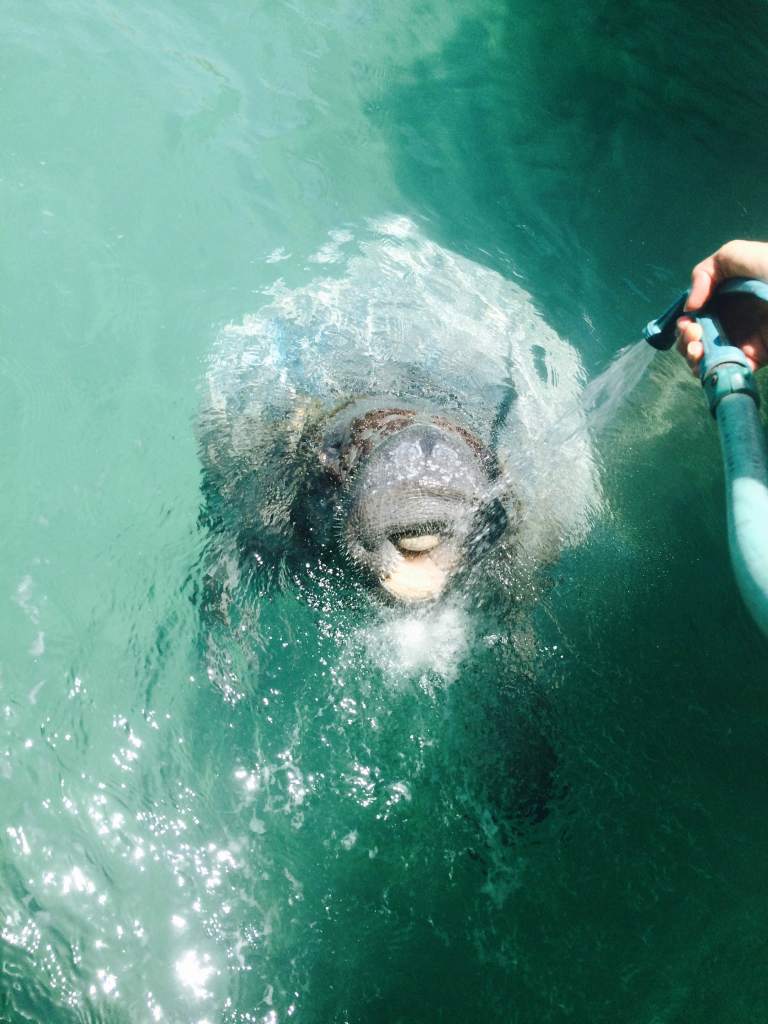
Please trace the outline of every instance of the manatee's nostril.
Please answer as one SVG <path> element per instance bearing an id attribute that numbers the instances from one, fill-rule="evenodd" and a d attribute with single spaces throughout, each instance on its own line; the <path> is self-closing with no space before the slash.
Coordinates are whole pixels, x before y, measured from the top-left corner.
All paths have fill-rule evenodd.
<path id="1" fill-rule="evenodd" d="M 428 458 L 432 455 L 436 442 L 437 438 L 428 432 L 419 437 L 419 446 L 424 457 Z"/>

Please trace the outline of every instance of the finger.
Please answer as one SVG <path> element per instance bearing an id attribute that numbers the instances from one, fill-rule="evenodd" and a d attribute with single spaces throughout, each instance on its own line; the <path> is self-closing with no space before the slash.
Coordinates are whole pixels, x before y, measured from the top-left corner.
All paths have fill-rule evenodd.
<path id="1" fill-rule="evenodd" d="M 687 348 L 690 343 L 700 341 L 702 337 L 702 330 L 701 326 L 698 322 L 686 317 L 681 317 L 677 322 L 677 345 L 678 349 L 682 355 L 686 355 Z"/>
<path id="2" fill-rule="evenodd" d="M 704 354 L 704 348 L 703 343 L 699 340 L 695 340 L 688 343 L 686 347 L 686 359 L 694 370 L 701 360 Z"/>
<path id="3" fill-rule="evenodd" d="M 768 365 L 768 348 L 763 334 L 758 333 L 745 341 L 742 346 L 743 350 L 748 357 L 755 362 L 757 370 L 762 367 Z"/>
<path id="4" fill-rule="evenodd" d="M 696 310 L 701 308 L 709 299 L 717 282 L 717 273 L 711 257 L 694 268 L 692 272 L 692 285 L 685 306 L 685 310 Z"/>
<path id="5" fill-rule="evenodd" d="M 703 343 L 699 341 L 690 341 L 685 348 L 685 358 L 694 376 L 698 378 L 698 369 L 701 363 L 701 359 L 703 355 Z"/>
<path id="6" fill-rule="evenodd" d="M 742 350 L 748 361 L 753 372 L 755 372 L 759 367 L 765 363 L 765 351 L 762 344 L 756 344 L 747 342 L 742 345 Z"/>
<path id="7" fill-rule="evenodd" d="M 677 341 L 677 350 L 686 360 L 694 375 L 698 375 L 698 368 L 704 353 L 702 337 L 703 332 L 700 323 L 684 317 L 678 320 Z"/>

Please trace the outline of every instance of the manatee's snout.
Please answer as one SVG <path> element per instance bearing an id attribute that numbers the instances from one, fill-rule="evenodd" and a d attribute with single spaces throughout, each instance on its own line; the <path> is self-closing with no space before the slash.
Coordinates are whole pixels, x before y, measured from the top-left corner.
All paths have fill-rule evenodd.
<path id="1" fill-rule="evenodd" d="M 415 423 L 403 428 L 377 445 L 349 482 L 345 521 L 345 545 L 355 561 L 374 575 L 382 587 L 396 599 L 413 602 L 439 597 L 452 575 L 460 569 L 471 553 L 489 545 L 507 525 L 500 503 L 489 500 L 490 480 L 483 450 L 471 446 L 460 433 L 429 423 Z"/>

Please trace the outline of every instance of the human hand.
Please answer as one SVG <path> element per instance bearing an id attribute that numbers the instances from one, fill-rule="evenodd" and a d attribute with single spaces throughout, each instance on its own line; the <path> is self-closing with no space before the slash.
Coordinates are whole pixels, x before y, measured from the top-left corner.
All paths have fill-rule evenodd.
<path id="1" fill-rule="evenodd" d="M 713 254 L 695 266 L 692 272 L 692 285 L 685 309 L 694 312 L 704 306 L 720 283 L 732 277 L 747 277 L 768 281 L 768 243 L 739 240 L 734 240 L 725 244 Z M 747 295 L 722 296 L 720 313 L 722 321 L 731 342 L 741 348 L 748 360 L 753 371 L 768 363 L 768 303 Z M 678 349 L 687 360 L 696 375 L 704 351 L 701 326 L 686 316 L 678 319 Z"/>

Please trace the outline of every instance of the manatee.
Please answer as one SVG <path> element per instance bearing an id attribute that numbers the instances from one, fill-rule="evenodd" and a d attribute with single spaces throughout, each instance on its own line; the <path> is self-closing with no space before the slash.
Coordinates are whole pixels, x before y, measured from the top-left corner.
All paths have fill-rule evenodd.
<path id="1" fill-rule="evenodd" d="M 319 556 L 387 600 L 409 604 L 433 601 L 461 581 L 542 563 L 584 536 L 601 501 L 599 475 L 579 404 L 584 375 L 576 350 L 549 328 L 519 285 L 432 242 L 407 218 L 390 218 L 336 246 L 336 263 L 308 285 L 292 289 L 279 282 L 270 290 L 270 301 L 257 313 L 223 329 L 208 366 L 199 432 L 206 520 L 212 535 L 210 575 L 238 579 L 243 567 L 312 566 Z"/>

